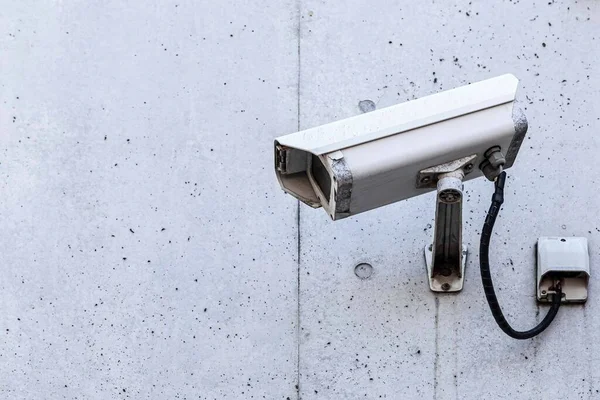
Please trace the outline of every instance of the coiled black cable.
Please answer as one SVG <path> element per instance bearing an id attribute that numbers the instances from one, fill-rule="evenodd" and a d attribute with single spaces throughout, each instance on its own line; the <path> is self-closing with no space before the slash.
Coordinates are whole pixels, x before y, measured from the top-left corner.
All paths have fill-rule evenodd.
<path id="1" fill-rule="evenodd" d="M 503 314 L 495 293 L 490 272 L 489 259 L 489 246 L 494 224 L 498 215 L 500 208 L 504 201 L 504 186 L 506 178 L 506 172 L 502 172 L 497 178 L 495 182 L 495 192 L 492 198 L 492 203 L 488 212 L 482 231 L 480 246 L 480 268 L 483 286 L 487 301 L 493 316 L 499 326 L 506 334 L 515 339 L 529 339 L 543 332 L 550 324 L 556 316 L 561 304 L 562 291 L 559 283 L 555 286 L 556 293 L 552 295 L 553 298 L 551 307 L 544 319 L 535 327 L 526 331 L 517 331 L 513 329 L 507 321 Z"/>

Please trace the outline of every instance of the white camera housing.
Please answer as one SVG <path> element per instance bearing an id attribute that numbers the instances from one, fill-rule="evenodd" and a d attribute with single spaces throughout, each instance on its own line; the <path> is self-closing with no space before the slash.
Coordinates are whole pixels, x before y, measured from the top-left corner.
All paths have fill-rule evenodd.
<path id="1" fill-rule="evenodd" d="M 459 167 L 464 174 L 463 181 L 483 176 L 482 163 L 488 162 L 490 149 L 495 149 L 504 157 L 502 169 L 511 168 L 527 131 L 527 121 L 523 113 L 513 105 L 519 80 L 515 76 L 507 74 L 501 76 L 353 117 L 277 138 L 275 142 L 275 168 L 278 181 L 284 190 L 312 207 L 323 207 L 333 220 L 340 219 L 431 191 L 436 189 L 438 175 Z"/>

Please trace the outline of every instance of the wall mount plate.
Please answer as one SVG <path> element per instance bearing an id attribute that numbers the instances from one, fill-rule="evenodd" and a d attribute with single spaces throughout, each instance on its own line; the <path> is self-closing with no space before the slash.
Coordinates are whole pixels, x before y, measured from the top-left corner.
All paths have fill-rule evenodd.
<path id="1" fill-rule="evenodd" d="M 444 292 L 448 293 L 455 292 L 459 292 L 463 289 L 467 252 L 467 247 L 462 244 L 462 251 L 460 255 L 460 266 L 458 270 L 448 269 L 448 273 L 436 273 L 433 260 L 433 245 L 425 246 L 425 258 L 429 284 L 432 292 Z"/>
<path id="2" fill-rule="evenodd" d="M 537 240 L 537 299 L 541 302 L 550 302 L 554 292 L 554 283 L 560 280 L 563 294 L 562 303 L 582 303 L 587 300 L 590 271 L 588 244 L 587 238 L 581 237 L 542 237 Z"/>

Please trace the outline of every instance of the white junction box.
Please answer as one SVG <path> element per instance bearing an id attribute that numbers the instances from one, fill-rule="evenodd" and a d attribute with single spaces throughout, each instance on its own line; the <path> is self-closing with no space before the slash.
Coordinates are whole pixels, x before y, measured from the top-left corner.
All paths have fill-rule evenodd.
<path id="1" fill-rule="evenodd" d="M 537 250 L 537 299 L 541 302 L 549 302 L 553 299 L 550 295 L 555 294 L 555 283 L 560 282 L 563 294 L 562 303 L 581 303 L 587 300 L 590 271 L 588 245 L 587 239 L 583 237 L 543 237 L 538 239 Z"/>

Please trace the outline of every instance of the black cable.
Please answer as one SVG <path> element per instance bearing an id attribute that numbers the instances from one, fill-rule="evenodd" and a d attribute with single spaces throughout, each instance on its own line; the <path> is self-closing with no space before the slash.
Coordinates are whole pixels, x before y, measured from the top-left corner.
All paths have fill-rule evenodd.
<path id="1" fill-rule="evenodd" d="M 504 201 L 504 186 L 506 178 L 506 172 L 502 172 L 497 178 L 495 182 L 495 192 L 492 198 L 492 203 L 488 212 L 482 231 L 480 246 L 480 268 L 483 286 L 487 301 L 493 316 L 499 326 L 506 334 L 515 339 L 529 339 L 543 332 L 551 323 L 557 314 L 561 303 L 562 291 L 559 284 L 554 288 L 556 292 L 552 297 L 552 306 L 543 320 L 535 327 L 526 331 L 517 331 L 513 329 L 507 321 L 503 314 L 495 293 L 490 272 L 489 259 L 489 245 L 494 225 L 501 206 Z"/>

